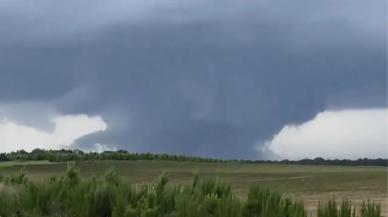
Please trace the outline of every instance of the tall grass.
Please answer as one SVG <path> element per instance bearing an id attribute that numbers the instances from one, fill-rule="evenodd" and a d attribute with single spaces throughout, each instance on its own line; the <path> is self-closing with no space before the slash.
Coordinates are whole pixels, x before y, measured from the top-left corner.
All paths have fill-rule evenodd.
<path id="1" fill-rule="evenodd" d="M 353 206 L 349 200 L 342 200 L 342 201 L 339 207 L 335 199 L 331 199 L 325 203 L 320 202 L 318 206 L 317 213 L 317 217 L 353 217 L 357 216 L 364 217 L 381 217 L 381 211 L 380 204 L 376 204 L 375 202 L 368 200 L 367 202 L 363 201 L 362 205 L 357 210 L 355 206 Z"/>
<path id="2" fill-rule="evenodd" d="M 168 185 L 168 178 L 162 174 L 154 184 L 146 185 L 129 184 L 121 179 L 119 175 L 113 170 L 109 170 L 103 178 L 96 178 L 80 179 L 77 169 L 70 165 L 65 174 L 59 177 L 54 177 L 41 182 L 32 182 L 22 173 L 2 178 L 0 190 L 0 217 L 306 217 L 307 213 L 302 203 L 285 198 L 281 194 L 258 187 L 251 187 L 247 199 L 241 200 L 231 192 L 231 186 L 220 180 L 210 181 L 202 181 L 195 175 L 191 186 Z M 348 217 L 355 215 L 350 202 L 344 202 L 338 209 L 334 200 L 330 200 L 327 204 L 321 203 L 318 210 L 318 217 Z M 380 207 L 368 201 L 361 208 L 360 212 L 362 217 L 380 217 Z"/>

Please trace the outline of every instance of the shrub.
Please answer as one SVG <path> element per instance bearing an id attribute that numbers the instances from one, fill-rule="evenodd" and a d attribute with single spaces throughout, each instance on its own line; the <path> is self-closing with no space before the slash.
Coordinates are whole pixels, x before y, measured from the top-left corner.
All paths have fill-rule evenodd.
<path id="1" fill-rule="evenodd" d="M 232 193 L 231 186 L 220 180 L 208 181 L 200 180 L 196 174 L 191 186 L 167 185 L 168 179 L 166 175 L 162 174 L 155 184 L 141 186 L 128 184 L 123 181 L 115 170 L 109 170 L 102 179 L 92 178 L 80 179 L 79 172 L 74 166 L 69 164 L 66 173 L 60 177 L 54 177 L 42 182 L 31 182 L 22 172 L 12 176 L 3 178 L 3 185 L 0 189 L 0 217 L 114 217 L 243 217 L 307 217 L 303 203 L 285 198 L 281 194 L 256 186 L 250 188 L 247 200 L 241 200 Z M 324 203 L 320 203 L 318 209 L 318 217 L 348 217 L 355 216 L 356 211 L 348 200 L 344 200 L 339 207 L 334 199 Z M 361 217 L 380 217 L 381 213 L 380 206 L 372 202 L 368 201 L 361 206 L 359 212 Z"/>

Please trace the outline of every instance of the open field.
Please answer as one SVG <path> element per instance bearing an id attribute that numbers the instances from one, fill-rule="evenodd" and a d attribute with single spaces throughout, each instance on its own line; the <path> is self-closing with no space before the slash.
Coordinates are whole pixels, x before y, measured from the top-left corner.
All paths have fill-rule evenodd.
<path id="1" fill-rule="evenodd" d="M 167 174 L 171 184 L 174 183 L 186 185 L 192 183 L 193 171 L 197 171 L 201 179 L 211 179 L 220 178 L 231 184 L 234 192 L 242 196 L 246 195 L 249 186 L 257 184 L 286 194 L 299 199 L 303 199 L 308 209 L 313 210 L 317 205 L 319 200 L 328 199 L 334 196 L 338 199 L 346 198 L 350 199 L 356 203 L 362 200 L 370 199 L 380 202 L 382 206 L 383 215 L 387 217 L 387 169 L 383 167 L 328 166 L 288 165 L 264 164 L 247 164 L 213 163 L 172 162 L 160 161 L 97 161 L 93 162 L 78 162 L 76 165 L 80 170 L 82 176 L 99 176 L 104 174 L 109 168 L 114 167 L 118 172 L 121 175 L 131 182 L 136 183 L 146 183 L 154 181 L 164 170 Z M 17 172 L 23 167 L 26 174 L 32 179 L 38 181 L 56 175 L 62 174 L 66 169 L 66 163 L 61 163 L 51 164 L 47 162 L 29 162 L 27 163 L 15 162 L 9 163 L 0 163 L 0 174 L 7 174 Z"/>

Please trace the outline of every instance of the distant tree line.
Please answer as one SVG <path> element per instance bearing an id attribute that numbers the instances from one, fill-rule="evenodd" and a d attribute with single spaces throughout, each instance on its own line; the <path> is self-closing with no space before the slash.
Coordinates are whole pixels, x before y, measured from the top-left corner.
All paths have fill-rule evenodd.
<path id="1" fill-rule="evenodd" d="M 86 152 L 79 150 L 67 150 L 63 149 L 59 150 L 49 150 L 35 149 L 29 152 L 22 150 L 14 151 L 16 152 L 2 153 L 0 155 L 0 161 L 37 161 L 44 160 L 52 162 L 80 161 L 107 160 L 154 160 L 177 161 L 183 161 L 206 162 L 226 162 L 226 160 L 207 158 L 179 155 L 160 154 L 152 153 L 131 153 L 125 150 L 111 151 L 105 151 L 100 153 L 94 152 Z"/>
<path id="2" fill-rule="evenodd" d="M 335 159 L 331 160 L 325 159 L 318 157 L 319 158 L 311 159 L 304 159 L 296 161 L 292 161 L 286 160 L 281 161 L 278 163 L 287 164 L 302 164 L 309 165 L 307 164 L 322 165 L 343 165 L 364 166 L 388 166 L 388 159 L 376 158 L 378 159 L 360 158 L 356 160 L 342 159 Z"/>
<path id="3" fill-rule="evenodd" d="M 52 162 L 81 161 L 106 160 L 153 160 L 176 161 L 206 162 L 221 163 L 266 163 L 289 164 L 314 165 L 336 165 L 369 166 L 388 166 L 388 159 L 384 159 L 380 158 L 376 159 L 362 158 L 356 160 L 342 159 L 324 159 L 319 157 L 314 159 L 290 160 L 283 160 L 279 161 L 275 160 L 230 160 L 180 155 L 161 154 L 155 153 L 131 153 L 125 150 L 111 151 L 105 151 L 101 153 L 93 152 L 84 152 L 80 150 L 67 150 L 63 149 L 59 150 L 50 150 L 34 149 L 33 151 L 29 152 L 22 150 L 6 153 L 0 153 L 0 161 L 37 161 L 44 160 Z"/>

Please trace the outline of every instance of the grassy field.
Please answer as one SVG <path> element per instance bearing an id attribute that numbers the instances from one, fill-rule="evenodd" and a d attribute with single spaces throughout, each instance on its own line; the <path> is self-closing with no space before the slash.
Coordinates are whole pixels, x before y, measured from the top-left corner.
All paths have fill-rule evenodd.
<path id="1" fill-rule="evenodd" d="M 250 185 L 258 184 L 299 199 L 303 199 L 306 205 L 309 210 L 314 210 L 319 200 L 325 200 L 334 197 L 338 199 L 347 198 L 357 203 L 362 200 L 370 199 L 380 202 L 382 206 L 383 215 L 387 216 L 387 205 L 388 201 L 387 190 L 387 169 L 383 167 L 328 166 L 288 165 L 264 164 L 246 164 L 212 163 L 173 162 L 159 161 L 98 161 L 94 162 L 79 162 L 76 165 L 80 170 L 82 176 L 98 176 L 102 175 L 110 168 L 114 167 L 120 175 L 124 176 L 128 181 L 135 183 L 148 183 L 153 181 L 165 170 L 170 181 L 170 183 L 186 185 L 192 183 L 193 172 L 197 171 L 201 179 L 211 179 L 220 178 L 227 182 L 232 184 L 233 191 L 239 195 L 244 196 L 247 192 Z M 6 174 L 18 172 L 23 167 L 26 174 L 32 179 L 38 181 L 56 175 L 63 173 L 66 169 L 66 163 L 58 163 L 54 164 L 47 162 L 10 162 L 6 163 L 0 163 L 0 174 Z"/>

